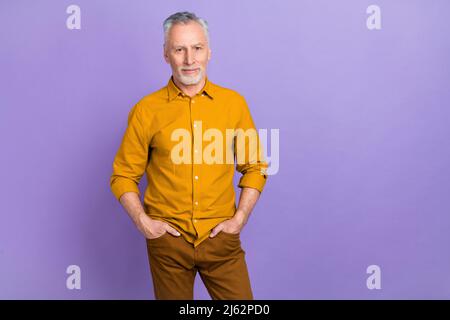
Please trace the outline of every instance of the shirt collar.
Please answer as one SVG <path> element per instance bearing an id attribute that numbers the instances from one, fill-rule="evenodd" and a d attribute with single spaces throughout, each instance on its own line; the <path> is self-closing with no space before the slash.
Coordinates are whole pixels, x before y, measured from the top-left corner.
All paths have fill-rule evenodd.
<path id="1" fill-rule="evenodd" d="M 174 99 L 179 95 L 184 95 L 184 94 L 176 85 L 173 80 L 173 76 L 169 79 L 167 87 L 168 93 L 168 100 L 171 101 Z M 205 94 L 212 99 L 213 99 L 214 93 L 214 86 L 209 80 L 207 76 L 206 79 L 204 87 L 200 90 L 199 94 Z"/>

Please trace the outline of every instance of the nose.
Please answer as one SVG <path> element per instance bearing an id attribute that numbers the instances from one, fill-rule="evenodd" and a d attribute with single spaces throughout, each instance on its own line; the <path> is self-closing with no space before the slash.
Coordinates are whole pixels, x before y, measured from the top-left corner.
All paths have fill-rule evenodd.
<path id="1" fill-rule="evenodd" d="M 190 49 L 186 50 L 185 59 L 185 63 L 186 65 L 190 65 L 194 63 L 194 56 L 192 50 L 189 48 Z"/>

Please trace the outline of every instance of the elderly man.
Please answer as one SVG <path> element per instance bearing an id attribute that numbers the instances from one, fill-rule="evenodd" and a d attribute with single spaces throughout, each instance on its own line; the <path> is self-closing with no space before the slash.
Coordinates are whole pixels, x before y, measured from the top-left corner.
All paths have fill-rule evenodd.
<path id="1" fill-rule="evenodd" d="M 193 299 L 194 279 L 198 271 L 212 299 L 253 299 L 244 251 L 241 246 L 240 234 L 265 185 L 267 178 L 267 162 L 261 159 L 261 146 L 257 134 L 248 132 L 257 132 L 245 99 L 235 91 L 211 83 L 206 74 L 207 65 L 211 57 L 207 22 L 190 12 L 179 12 L 168 17 L 163 24 L 165 33 L 164 58 L 171 67 L 172 75 L 166 86 L 157 91 L 142 98 L 129 112 L 128 125 L 113 163 L 113 171 L 110 181 L 112 191 L 146 239 L 150 266 L 156 299 Z M 242 174 L 238 186 L 241 190 L 238 206 L 236 206 L 233 178 L 235 164 L 237 171 Z M 138 184 L 145 171 L 149 183 L 144 196 L 144 205 L 141 204 Z M 204 141 L 213 141 L 204 147 Z M 225 155 L 231 153 L 231 161 Z"/>

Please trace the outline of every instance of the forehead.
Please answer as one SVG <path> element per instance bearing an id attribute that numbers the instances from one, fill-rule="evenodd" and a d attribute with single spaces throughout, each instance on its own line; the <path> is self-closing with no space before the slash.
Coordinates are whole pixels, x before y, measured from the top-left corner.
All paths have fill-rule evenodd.
<path id="1" fill-rule="evenodd" d="M 206 43 L 207 39 L 203 27 L 198 23 L 194 21 L 185 24 L 174 24 L 170 29 L 168 35 L 168 42 L 174 45 L 190 45 L 200 43 Z"/>

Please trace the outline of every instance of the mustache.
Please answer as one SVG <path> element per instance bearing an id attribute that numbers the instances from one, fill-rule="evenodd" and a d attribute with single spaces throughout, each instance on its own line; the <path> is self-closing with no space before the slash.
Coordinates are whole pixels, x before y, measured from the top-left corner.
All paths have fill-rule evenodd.
<path id="1" fill-rule="evenodd" d="M 202 70 L 201 69 L 201 67 L 199 66 L 197 67 L 192 67 L 188 68 L 184 67 L 180 67 L 180 70 L 185 71 L 190 71 L 198 69 Z"/>

